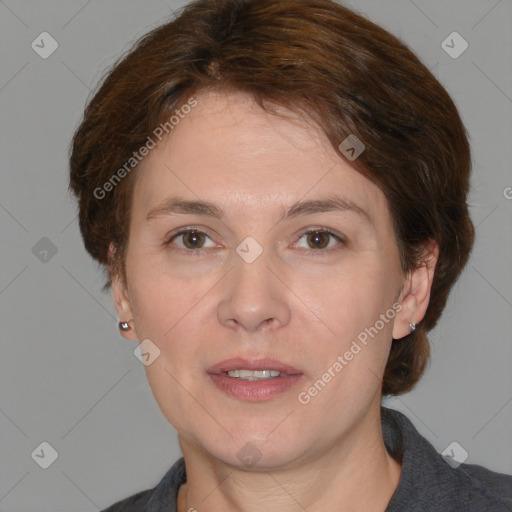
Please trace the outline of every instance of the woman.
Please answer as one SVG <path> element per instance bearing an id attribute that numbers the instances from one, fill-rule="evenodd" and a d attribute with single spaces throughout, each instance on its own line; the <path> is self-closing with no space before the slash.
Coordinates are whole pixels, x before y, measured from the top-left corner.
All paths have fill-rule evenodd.
<path id="1" fill-rule="evenodd" d="M 475 235 L 466 204 L 470 164 L 466 132 L 454 104 L 442 86 L 406 47 L 386 31 L 330 0 L 200 0 L 192 3 L 173 21 L 149 33 L 112 70 L 90 102 L 73 140 L 70 185 L 79 202 L 81 231 L 87 251 L 107 269 L 107 288 L 111 286 L 122 336 L 140 342 L 140 356 L 159 409 L 178 432 L 183 458 L 175 463 L 155 488 L 143 491 L 109 507 L 107 511 L 257 511 L 264 510 L 439 511 L 510 511 L 512 477 L 467 464 L 452 468 L 416 430 L 404 414 L 381 407 L 382 396 L 401 394 L 413 388 L 423 373 L 429 355 L 428 334 L 441 315 L 450 290 L 467 261 Z"/>

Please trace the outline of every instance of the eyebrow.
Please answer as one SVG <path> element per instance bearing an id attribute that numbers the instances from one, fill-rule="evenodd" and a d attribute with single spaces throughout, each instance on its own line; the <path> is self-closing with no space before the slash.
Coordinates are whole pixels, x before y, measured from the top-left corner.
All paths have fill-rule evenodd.
<path id="1" fill-rule="evenodd" d="M 298 201 L 291 206 L 288 210 L 282 213 L 280 221 L 304 215 L 308 215 L 316 213 L 333 212 L 351 212 L 356 214 L 366 221 L 371 223 L 371 219 L 367 212 L 357 205 L 350 201 L 338 196 L 332 196 L 324 199 L 320 199 L 303 201 Z M 210 216 L 217 219 L 222 219 L 224 212 L 220 207 L 210 201 L 190 200 L 178 197 L 173 197 L 165 200 L 161 203 L 150 210 L 146 217 L 146 221 L 157 217 L 174 214 L 195 215 L 203 215 Z"/>

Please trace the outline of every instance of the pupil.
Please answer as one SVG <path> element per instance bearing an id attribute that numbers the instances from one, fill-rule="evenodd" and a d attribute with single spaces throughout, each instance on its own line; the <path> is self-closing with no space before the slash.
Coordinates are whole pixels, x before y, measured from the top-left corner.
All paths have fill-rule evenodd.
<path id="1" fill-rule="evenodd" d="M 324 232 L 314 232 L 309 235 L 310 237 L 310 241 L 312 241 L 312 245 L 316 245 L 317 247 L 315 248 L 323 248 L 327 246 L 328 244 L 328 238 Z"/>
<path id="2" fill-rule="evenodd" d="M 202 245 L 201 242 L 203 235 L 199 233 L 196 231 L 191 231 L 185 235 L 184 240 L 185 245 L 189 248 L 198 248 L 196 247 Z M 190 245 L 189 243 L 192 239 L 192 243 Z"/>

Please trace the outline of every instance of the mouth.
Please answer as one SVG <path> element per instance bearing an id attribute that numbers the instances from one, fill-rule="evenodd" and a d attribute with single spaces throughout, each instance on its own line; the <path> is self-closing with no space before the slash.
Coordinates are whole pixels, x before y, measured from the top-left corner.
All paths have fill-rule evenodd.
<path id="1" fill-rule="evenodd" d="M 227 374 L 231 377 L 251 380 L 250 377 L 262 379 L 274 378 L 274 377 L 294 375 L 302 375 L 302 372 L 292 366 L 275 359 L 267 358 L 250 359 L 240 358 L 232 358 L 221 362 L 208 369 L 207 373 L 216 375 Z"/>
<path id="2" fill-rule="evenodd" d="M 206 371 L 218 389 L 229 395 L 243 400 L 258 401 L 269 399 L 288 390 L 304 378 L 304 374 L 296 368 L 275 359 L 252 359 L 234 358 L 218 363 Z"/>
<path id="3" fill-rule="evenodd" d="M 268 380 L 277 377 L 283 377 L 288 374 L 273 370 L 253 370 L 239 369 L 226 372 L 222 372 L 222 375 L 227 375 L 231 377 L 249 381 L 260 380 Z"/>

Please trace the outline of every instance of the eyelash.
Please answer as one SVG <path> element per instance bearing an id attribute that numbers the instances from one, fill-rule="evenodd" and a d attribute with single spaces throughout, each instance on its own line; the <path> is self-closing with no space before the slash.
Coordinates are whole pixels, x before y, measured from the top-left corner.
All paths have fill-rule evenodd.
<path id="1" fill-rule="evenodd" d="M 299 240 L 303 237 L 311 234 L 318 233 L 326 234 L 330 237 L 335 239 L 342 245 L 346 244 L 344 237 L 333 232 L 327 228 L 323 227 L 315 227 L 302 233 Z M 171 243 L 177 238 L 183 235 L 195 232 L 196 233 L 203 235 L 211 239 L 208 234 L 197 227 L 189 227 L 173 234 L 164 244 L 166 247 L 170 247 Z M 304 249 L 305 253 L 312 254 L 316 256 L 320 256 L 332 253 L 334 251 L 339 250 L 339 246 L 334 248 L 324 249 Z M 172 249 L 174 251 L 180 251 L 190 254 L 188 255 L 200 256 L 201 251 L 208 250 L 208 249 L 199 248 L 195 249 L 181 248 L 180 247 Z"/>

